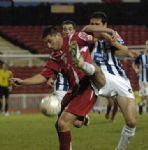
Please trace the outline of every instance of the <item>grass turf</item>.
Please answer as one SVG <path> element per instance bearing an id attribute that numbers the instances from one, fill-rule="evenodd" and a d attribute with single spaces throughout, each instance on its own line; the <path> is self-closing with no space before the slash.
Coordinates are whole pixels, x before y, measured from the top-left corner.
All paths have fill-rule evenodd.
<path id="1" fill-rule="evenodd" d="M 20 115 L 12 115 L 7 117 L 0 115 L 0 150 L 58 150 L 58 140 L 54 126 L 54 122 L 56 121 L 56 117 L 50 117 L 52 118 L 45 117 L 41 114 L 22 114 Z M 84 127 L 80 129 L 73 128 L 72 130 L 73 146 L 73 150 L 114 150 L 117 143 L 119 139 L 122 127 L 124 122 L 121 114 L 119 112 L 116 117 L 115 122 L 112 123 L 104 118 L 104 114 L 92 113 L 90 114 L 91 122 L 88 127 Z M 137 130 L 136 135 L 129 146 L 128 150 L 148 150 L 148 141 L 147 143 L 148 135 L 148 114 L 144 114 L 137 117 Z"/>

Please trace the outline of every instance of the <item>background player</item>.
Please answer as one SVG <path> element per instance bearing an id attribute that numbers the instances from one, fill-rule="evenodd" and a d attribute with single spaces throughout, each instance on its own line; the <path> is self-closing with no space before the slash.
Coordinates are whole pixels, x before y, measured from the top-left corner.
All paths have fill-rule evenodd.
<path id="1" fill-rule="evenodd" d="M 146 110 L 148 114 L 148 41 L 147 39 L 146 43 L 144 52 L 143 52 L 138 56 L 133 64 L 133 69 L 134 69 L 136 73 L 139 78 L 139 85 L 140 89 L 139 93 L 142 97 L 142 102 L 140 102 L 139 107 L 139 112 L 141 115 L 143 111 L 144 101 L 145 99 L 146 103 Z"/>
<path id="2" fill-rule="evenodd" d="M 9 115 L 8 110 L 8 105 L 9 105 L 8 103 L 10 91 L 12 90 L 12 85 L 11 87 L 10 79 L 11 79 L 13 75 L 8 66 L 5 62 L 4 64 L 3 62 L 2 67 L 0 70 L 0 111 L 4 111 L 4 113 L 7 117 Z M 5 108 L 4 109 L 4 110 L 1 109 Z M 3 99 L 4 97 L 4 101 Z"/>
<path id="3" fill-rule="evenodd" d="M 118 111 L 118 105 L 115 99 L 115 97 L 106 97 L 108 102 L 107 106 L 107 110 L 105 116 L 106 119 L 111 119 L 109 120 L 114 121 L 116 115 Z"/>

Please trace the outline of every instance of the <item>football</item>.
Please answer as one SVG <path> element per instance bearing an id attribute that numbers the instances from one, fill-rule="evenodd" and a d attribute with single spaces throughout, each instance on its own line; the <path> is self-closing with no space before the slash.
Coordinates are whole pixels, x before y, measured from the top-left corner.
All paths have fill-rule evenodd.
<path id="1" fill-rule="evenodd" d="M 56 95 L 52 94 L 50 94 L 50 95 L 43 98 L 42 99 L 40 105 L 40 109 L 42 113 L 46 116 L 53 116 L 58 115 L 58 114 L 61 110 L 61 102 L 57 99 Z"/>

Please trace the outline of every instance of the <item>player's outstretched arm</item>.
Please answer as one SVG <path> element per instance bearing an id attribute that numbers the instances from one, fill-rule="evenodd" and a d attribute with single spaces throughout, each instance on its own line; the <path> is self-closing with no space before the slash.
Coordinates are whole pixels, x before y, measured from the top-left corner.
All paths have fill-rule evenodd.
<path id="1" fill-rule="evenodd" d="M 113 46 L 118 50 L 115 51 L 115 55 L 119 57 L 127 57 L 136 58 L 139 54 L 137 51 L 133 50 L 129 50 L 127 46 L 125 45 L 120 44 L 118 40 L 117 41 L 117 37 L 113 37 L 110 35 L 106 33 L 101 33 L 101 36 L 106 40 Z"/>
<path id="2" fill-rule="evenodd" d="M 86 25 L 82 30 L 82 31 L 87 32 L 103 32 L 113 35 L 115 34 L 115 31 L 109 28 L 101 27 L 100 27 L 97 25 Z"/>
<path id="3" fill-rule="evenodd" d="M 139 54 L 140 53 L 136 50 L 127 50 L 129 49 L 125 50 L 119 49 L 121 50 L 116 51 L 115 54 L 116 56 L 123 57 L 129 57 L 135 59 Z"/>
<path id="4" fill-rule="evenodd" d="M 11 79 L 11 83 L 15 86 L 26 85 L 30 85 L 41 84 L 47 81 L 47 79 L 43 76 L 40 74 L 38 74 L 34 76 L 29 78 L 23 79 L 17 78 L 13 78 Z"/>

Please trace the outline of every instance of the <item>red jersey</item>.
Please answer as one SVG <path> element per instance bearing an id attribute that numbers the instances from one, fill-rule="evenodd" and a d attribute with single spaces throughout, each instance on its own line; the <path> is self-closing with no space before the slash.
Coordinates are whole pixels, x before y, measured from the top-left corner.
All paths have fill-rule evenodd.
<path id="1" fill-rule="evenodd" d="M 71 54 L 69 51 L 69 44 L 71 41 L 75 41 L 77 42 L 79 47 L 81 50 L 81 54 L 85 60 L 85 61 L 90 63 L 94 62 L 92 60 L 87 46 L 92 43 L 94 42 L 93 39 L 93 37 L 83 32 L 76 32 L 71 36 L 69 40 L 67 38 L 63 38 L 63 45 L 61 50 L 57 50 L 59 51 L 53 53 L 52 56 L 47 62 L 44 68 L 41 73 L 41 74 L 47 78 L 55 78 L 57 73 L 57 72 L 61 71 L 67 78 L 69 82 L 70 88 L 73 88 L 81 83 L 80 81 L 87 77 L 86 76 L 83 71 L 82 71 L 74 66 L 72 60 Z M 89 82 L 88 80 L 86 81 Z M 85 84 L 88 85 L 87 83 Z"/>

